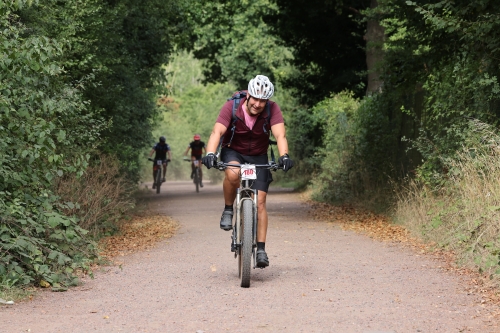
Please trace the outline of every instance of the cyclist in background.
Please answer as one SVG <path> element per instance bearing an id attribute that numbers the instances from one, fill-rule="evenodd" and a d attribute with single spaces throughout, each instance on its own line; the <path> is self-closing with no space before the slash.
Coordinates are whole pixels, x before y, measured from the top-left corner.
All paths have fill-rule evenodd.
<path id="1" fill-rule="evenodd" d="M 206 149 L 205 144 L 201 139 L 200 135 L 196 134 L 193 139 L 194 139 L 188 146 L 184 154 L 186 157 L 188 153 L 191 148 L 191 160 L 193 161 L 197 160 L 199 161 L 199 165 L 201 166 L 202 154 L 205 153 L 206 155 Z M 192 171 L 191 175 L 191 179 L 193 179 L 194 175 L 195 169 L 194 163 L 191 163 Z M 203 187 L 202 178 L 202 170 L 200 166 L 200 187 Z"/>
<path id="2" fill-rule="evenodd" d="M 269 135 L 271 131 L 276 139 L 280 156 L 278 163 L 285 172 L 294 166 L 288 154 L 288 144 L 286 139 L 284 122 L 281 110 L 277 103 L 270 100 L 274 93 L 274 86 L 266 76 L 258 75 L 249 82 L 246 95 L 235 111 L 236 121 L 232 121 L 232 113 L 233 101 L 227 101 L 223 106 L 213 128 L 207 147 L 208 152 L 203 159 L 203 164 L 209 169 L 216 166 L 217 160 L 216 151 L 222 136 L 224 136 L 220 156 L 222 162 L 240 164 L 246 163 L 259 164 L 268 164 Z M 269 266 L 269 260 L 265 249 L 268 221 L 266 205 L 266 198 L 269 186 L 273 179 L 269 170 L 261 170 L 257 175 L 257 180 L 253 182 L 252 187 L 258 191 L 258 223 L 256 261 L 258 267 L 263 268 Z M 229 166 L 225 171 L 225 178 L 223 182 L 223 188 L 225 205 L 220 222 L 220 229 L 227 230 L 232 230 L 233 205 L 240 182 L 239 172 Z M 263 111 L 268 107 L 269 113 Z"/>
<path id="3" fill-rule="evenodd" d="M 163 170 L 163 175 L 162 182 L 165 182 L 166 173 L 167 169 L 167 162 L 170 162 L 171 158 L 171 151 L 170 146 L 166 143 L 166 139 L 163 135 L 159 138 L 159 142 L 154 145 L 149 155 L 150 158 L 155 152 L 156 152 L 154 160 L 156 161 L 158 160 L 162 160 Z M 155 184 L 153 184 L 153 188 L 156 188 Z M 154 175 L 153 173 L 153 177 L 154 179 Z M 168 154 L 168 159 L 167 157 Z"/>

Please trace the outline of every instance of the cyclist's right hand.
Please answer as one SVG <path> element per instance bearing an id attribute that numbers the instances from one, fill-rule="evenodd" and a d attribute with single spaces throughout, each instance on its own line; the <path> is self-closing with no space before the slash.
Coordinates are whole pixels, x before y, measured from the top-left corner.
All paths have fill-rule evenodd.
<path id="1" fill-rule="evenodd" d="M 211 167 L 215 167 L 217 162 L 217 158 L 215 154 L 213 153 L 209 153 L 204 157 L 202 158 L 202 162 L 209 170 Z"/>

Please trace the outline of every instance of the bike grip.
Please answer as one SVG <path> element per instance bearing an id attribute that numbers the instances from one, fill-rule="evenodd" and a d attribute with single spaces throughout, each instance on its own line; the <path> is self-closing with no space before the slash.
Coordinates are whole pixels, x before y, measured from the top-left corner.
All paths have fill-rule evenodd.
<path id="1" fill-rule="evenodd" d="M 217 162 L 216 167 L 216 168 L 222 171 L 223 170 L 227 167 L 224 166 L 224 162 L 221 161 Z"/>

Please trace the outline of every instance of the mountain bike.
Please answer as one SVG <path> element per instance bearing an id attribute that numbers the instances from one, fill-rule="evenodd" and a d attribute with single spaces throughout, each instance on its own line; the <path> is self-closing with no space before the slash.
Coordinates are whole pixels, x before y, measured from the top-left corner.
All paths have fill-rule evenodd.
<path id="1" fill-rule="evenodd" d="M 148 160 L 153 162 L 153 183 L 156 189 L 156 193 L 159 194 L 160 192 L 160 188 L 163 182 L 162 181 L 162 166 L 164 162 L 167 163 L 171 160 L 165 160 L 148 158 Z"/>
<path id="2" fill-rule="evenodd" d="M 240 186 L 237 190 L 236 203 L 236 213 L 233 220 L 233 227 L 231 249 L 238 261 L 238 270 L 240 281 L 240 286 L 246 288 L 250 287 L 250 279 L 253 257 L 253 268 L 256 269 L 256 238 L 258 223 L 258 213 L 257 209 L 258 197 L 258 191 L 251 188 L 252 183 L 257 177 L 257 170 L 267 169 L 275 171 L 281 168 L 277 163 L 271 162 L 268 164 L 234 164 L 218 162 L 216 167 L 222 171 L 229 167 L 240 167 Z"/>
<path id="3" fill-rule="evenodd" d="M 193 184 L 194 182 L 196 188 L 196 192 L 199 192 L 199 187 L 202 187 L 202 183 L 200 165 L 200 161 L 195 159 L 196 160 L 192 160 L 186 157 L 183 159 L 186 161 L 192 162 L 193 166 L 194 164 L 194 169 L 192 174 L 193 176 Z"/>

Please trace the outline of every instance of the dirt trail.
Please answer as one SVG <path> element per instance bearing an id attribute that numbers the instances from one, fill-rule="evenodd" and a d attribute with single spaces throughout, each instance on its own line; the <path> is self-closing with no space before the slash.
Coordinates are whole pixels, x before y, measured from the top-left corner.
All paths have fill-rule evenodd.
<path id="1" fill-rule="evenodd" d="M 191 183 L 167 183 L 160 195 L 148 194 L 150 208 L 170 216 L 179 221 L 181 227 L 174 237 L 160 243 L 153 249 L 124 257 L 122 267 L 106 267 L 95 274 L 95 280 L 86 279 L 83 285 L 63 293 L 46 292 L 32 301 L 0 308 L 0 332 L 190 332 L 194 333 L 225 332 L 334 332 L 342 333 L 395 332 L 500 332 L 499 328 L 487 317 L 487 312 L 480 304 L 479 295 L 467 294 L 464 281 L 440 268 L 440 263 L 395 245 L 375 241 L 365 236 L 342 230 L 339 226 L 311 219 L 307 205 L 300 201 L 298 195 L 284 190 L 272 189 L 268 198 L 270 224 L 266 248 L 270 258 L 270 267 L 263 270 L 252 270 L 251 288 L 239 288 L 236 261 L 230 251 L 230 233 L 218 229 L 218 222 L 222 207 L 221 186 L 206 185 L 197 195 Z"/>

